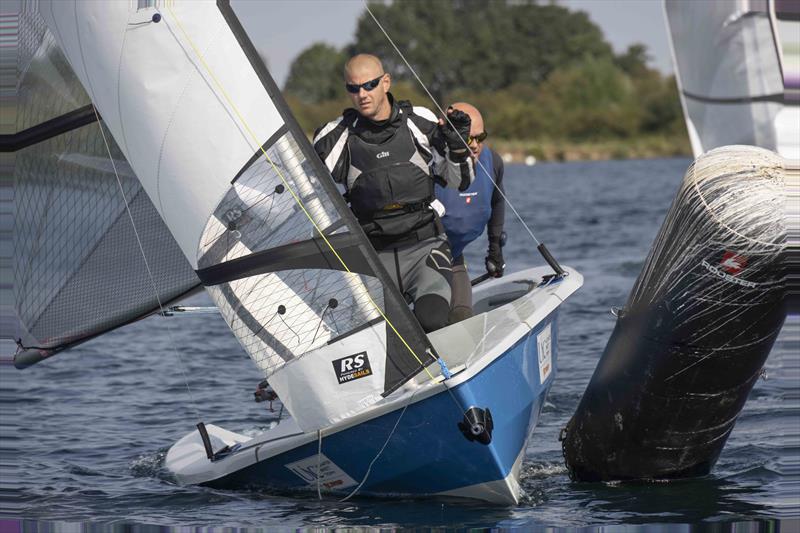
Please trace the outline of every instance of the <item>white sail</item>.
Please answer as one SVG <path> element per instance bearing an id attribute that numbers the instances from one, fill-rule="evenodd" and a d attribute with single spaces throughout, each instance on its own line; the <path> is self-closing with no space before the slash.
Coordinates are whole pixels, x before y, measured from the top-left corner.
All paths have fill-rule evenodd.
<path id="1" fill-rule="evenodd" d="M 294 120 L 227 3 L 207 1 L 161 2 L 143 7 L 127 2 L 86 2 L 59 0 L 42 4 L 42 10 L 61 47 L 157 209 L 243 347 L 269 379 L 304 430 L 320 428 L 365 409 L 406 382 L 432 360 L 430 345 L 375 255 L 331 179 Z M 368 370 L 343 378 L 337 365 L 358 359 Z"/>
<path id="2" fill-rule="evenodd" d="M 785 85 L 784 75 L 786 71 L 784 48 L 796 48 L 800 33 L 797 22 L 781 27 L 781 0 L 709 0 L 690 2 L 679 0 L 665 0 L 665 11 L 673 53 L 673 59 L 691 143 L 695 157 L 715 147 L 738 144 L 754 145 L 778 151 L 787 158 L 800 158 L 800 102 L 792 99 Z"/>

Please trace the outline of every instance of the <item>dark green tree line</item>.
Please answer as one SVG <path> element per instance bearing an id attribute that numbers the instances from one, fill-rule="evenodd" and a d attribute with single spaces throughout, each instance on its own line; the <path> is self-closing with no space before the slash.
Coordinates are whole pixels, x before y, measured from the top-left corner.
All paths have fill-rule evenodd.
<path id="1" fill-rule="evenodd" d="M 508 139 L 566 139 L 580 141 L 659 134 L 684 135 L 675 81 L 648 67 L 647 47 L 638 43 L 616 56 L 601 31 L 584 12 L 570 10 L 554 3 L 540 4 L 533 1 L 435 0 L 431 2 L 395 0 L 391 3 L 370 4 L 370 8 L 433 95 L 442 104 L 458 100 L 468 101 L 480 107 L 493 136 Z M 294 62 L 284 90 L 302 125 L 309 131 L 337 115 L 350 104 L 343 90 L 342 67 L 348 56 L 363 52 L 378 55 L 394 79 L 393 93 L 399 98 L 409 98 L 417 104 L 433 107 L 416 80 L 366 9 L 359 18 L 353 42 L 340 50 L 318 43 L 303 51 Z"/>

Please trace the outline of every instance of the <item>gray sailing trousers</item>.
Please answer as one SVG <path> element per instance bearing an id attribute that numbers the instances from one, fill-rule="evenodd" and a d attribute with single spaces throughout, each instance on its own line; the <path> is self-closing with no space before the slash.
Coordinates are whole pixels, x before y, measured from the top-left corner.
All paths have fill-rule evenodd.
<path id="1" fill-rule="evenodd" d="M 471 283 L 463 255 L 453 260 L 452 275 L 452 282 L 451 287 L 452 291 L 451 302 L 451 324 L 469 318 L 473 316 L 472 301 L 472 288 Z"/>
<path id="2" fill-rule="evenodd" d="M 415 243 L 393 247 L 388 247 L 378 251 L 378 256 L 408 303 L 412 305 L 414 314 L 425 332 L 430 332 L 446 326 L 450 323 L 452 268 L 452 259 L 449 242 L 444 234 L 435 236 Z"/>

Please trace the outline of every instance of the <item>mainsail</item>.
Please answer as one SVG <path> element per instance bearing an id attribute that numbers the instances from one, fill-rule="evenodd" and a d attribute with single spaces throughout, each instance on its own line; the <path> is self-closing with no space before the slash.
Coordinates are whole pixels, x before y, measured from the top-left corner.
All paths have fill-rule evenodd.
<path id="1" fill-rule="evenodd" d="M 101 125 L 87 95 L 41 17 L 36 2 L 18 4 L 4 3 L 2 18 L 3 62 L 3 127 L 0 145 L 4 178 L 2 184 L 3 211 L 2 312 L 0 337 L 16 342 L 15 366 L 26 367 L 62 350 L 159 310 L 159 299 L 165 304 L 198 287 L 200 283 L 113 140 L 109 148 L 120 178 L 118 182 L 101 135 Z M 126 206 L 126 199 L 155 278 L 149 278 Z"/>
<path id="2" fill-rule="evenodd" d="M 431 346 L 369 244 L 337 188 L 287 108 L 277 88 L 227 2 L 91 2 L 57 1 L 41 3 L 42 11 L 61 48 L 173 236 L 245 350 L 258 365 L 304 430 L 318 429 L 363 410 L 397 389 L 435 359 Z"/>
<path id="3" fill-rule="evenodd" d="M 696 2 L 665 0 L 665 11 L 673 53 L 673 60 L 692 146 L 695 157 L 715 147 L 737 144 L 753 145 L 773 150 L 790 159 L 800 159 L 800 101 L 798 94 L 800 83 L 800 11 L 793 0 L 707 0 Z"/>

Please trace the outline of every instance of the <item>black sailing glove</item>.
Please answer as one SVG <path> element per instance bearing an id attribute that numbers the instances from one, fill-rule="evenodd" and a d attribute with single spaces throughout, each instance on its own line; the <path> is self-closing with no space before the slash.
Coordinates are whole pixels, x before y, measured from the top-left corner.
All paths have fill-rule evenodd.
<path id="1" fill-rule="evenodd" d="M 468 150 L 467 146 L 471 124 L 471 120 L 468 114 L 462 111 L 450 107 L 447 111 L 449 122 L 445 121 L 439 128 L 451 155 L 451 160 L 458 162 L 465 160 L 468 154 Z"/>
<path id="2" fill-rule="evenodd" d="M 490 240 L 490 243 L 487 257 L 485 259 L 485 265 L 487 273 L 492 277 L 499 278 L 503 276 L 505 265 L 502 253 L 502 249 L 499 240 L 494 241 Z"/>

